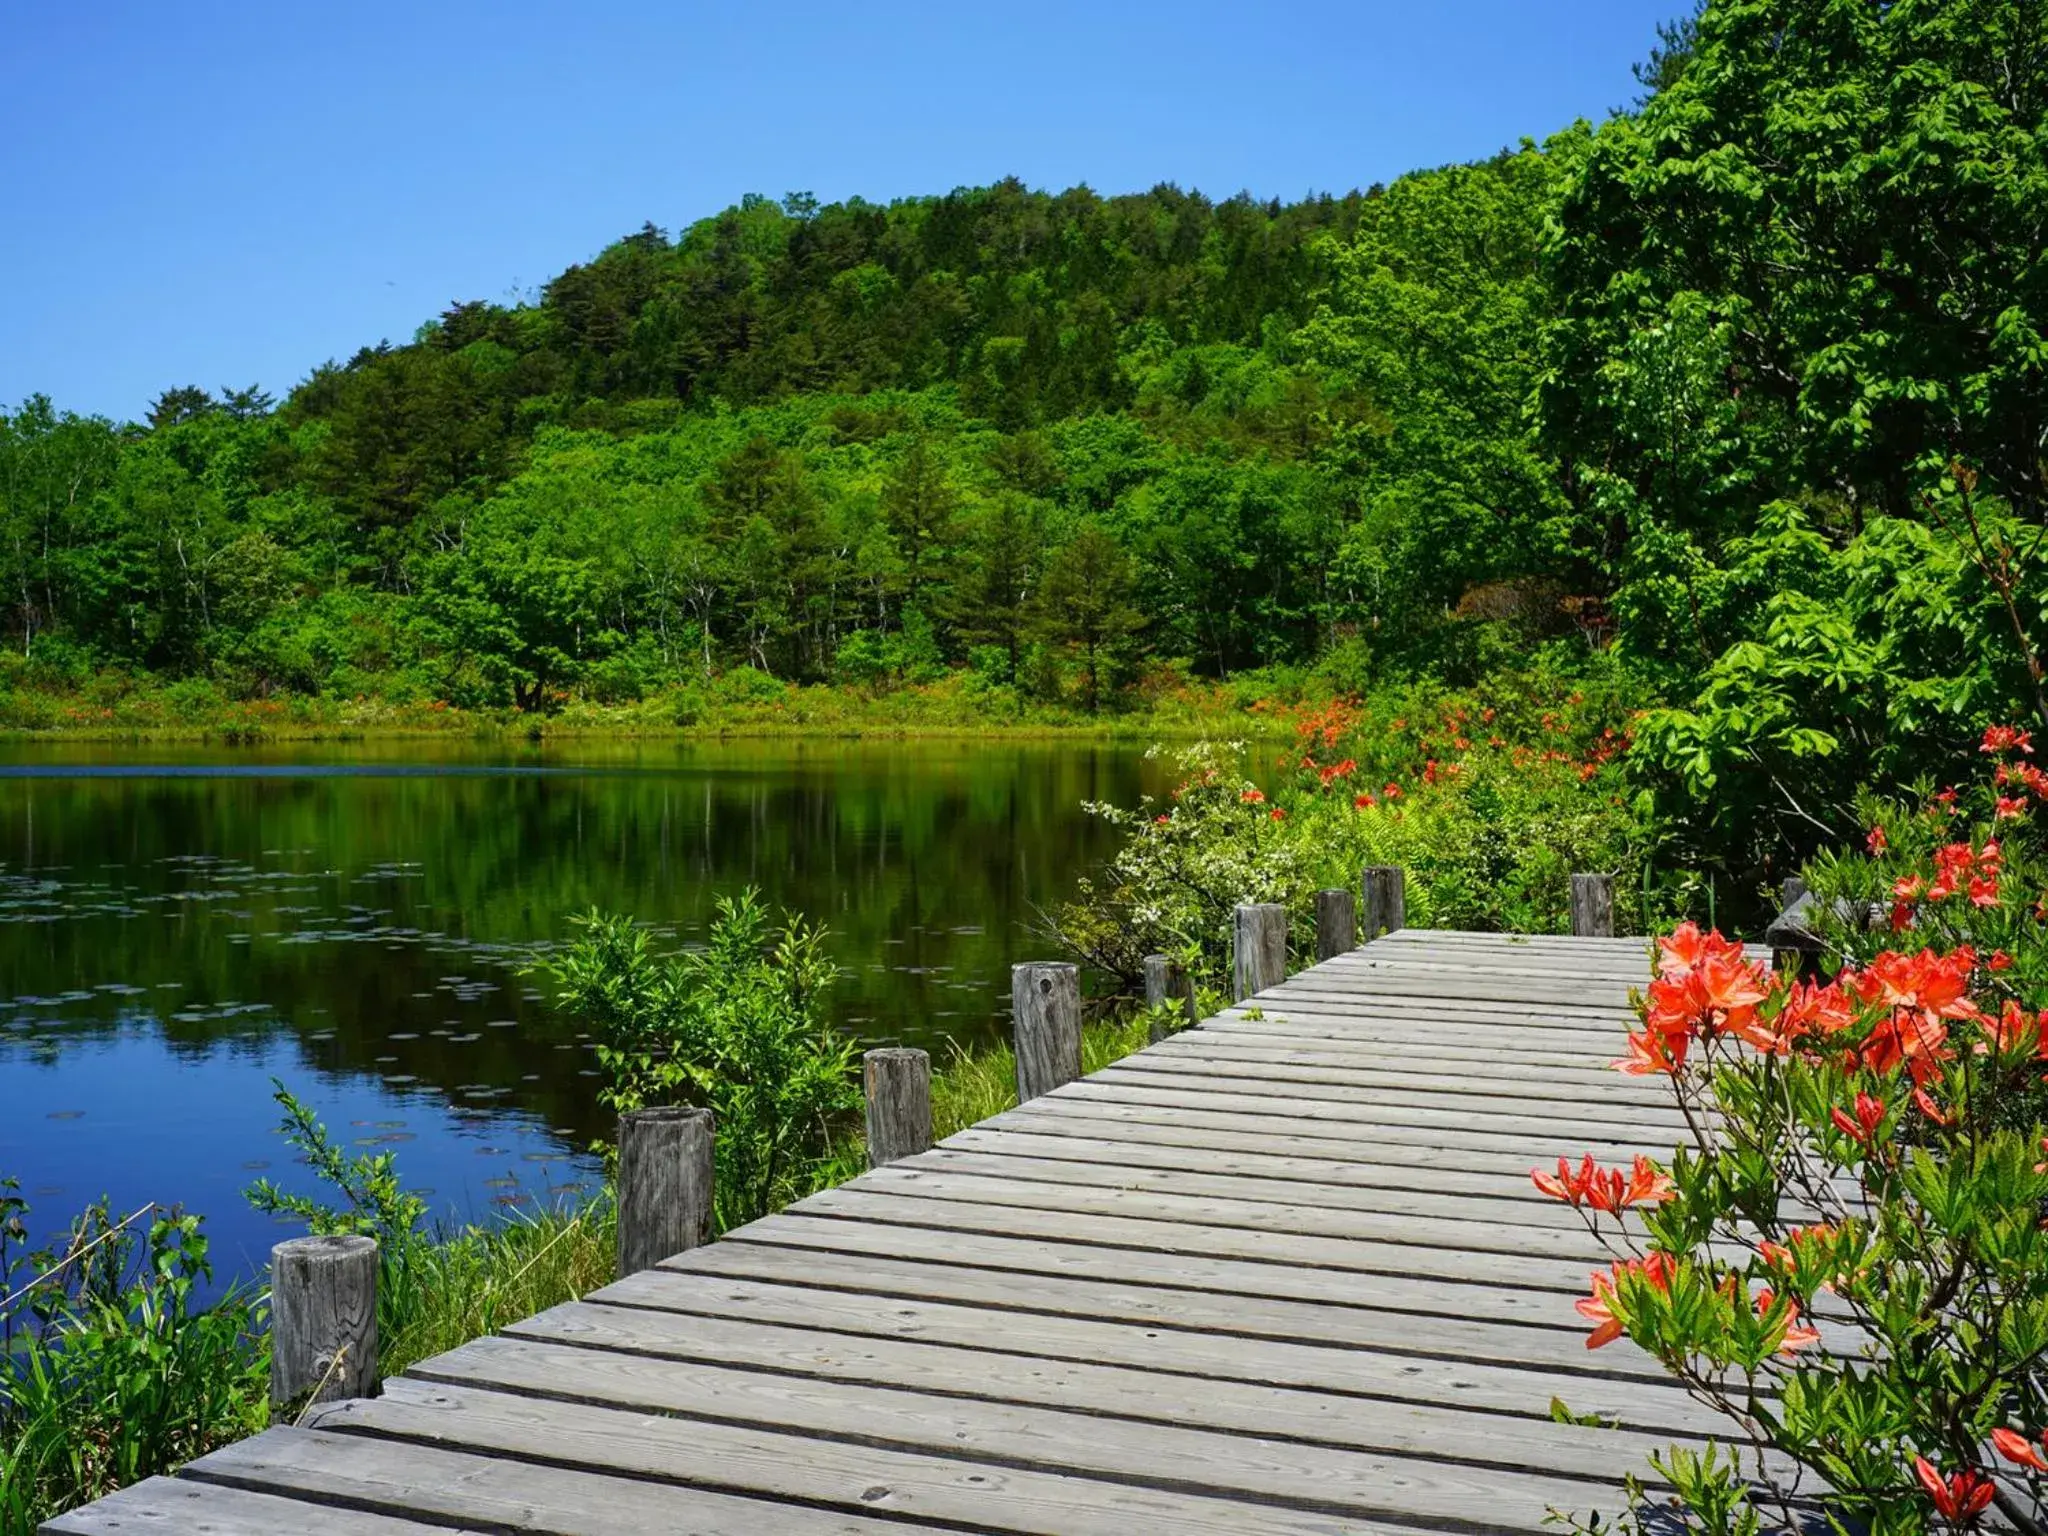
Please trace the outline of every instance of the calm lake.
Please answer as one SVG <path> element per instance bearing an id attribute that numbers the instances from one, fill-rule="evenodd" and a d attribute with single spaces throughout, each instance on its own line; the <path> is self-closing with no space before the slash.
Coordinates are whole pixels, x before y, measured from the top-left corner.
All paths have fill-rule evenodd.
<path id="1" fill-rule="evenodd" d="M 354 1148 L 395 1150 L 402 1174 L 450 1217 L 582 1189 L 592 1176 L 582 1149 L 603 1127 L 586 1043 L 525 970 L 591 906 L 631 912 L 680 944 L 701 933 L 716 898 L 752 886 L 825 924 L 844 976 L 832 1004 L 837 1024 L 868 1042 L 974 1043 L 1006 1028 L 1009 964 L 1046 951 L 1031 924 L 1114 844 L 1081 801 L 1132 802 L 1162 775 L 1133 748 L 912 743 L 563 744 L 532 748 L 380 742 L 231 749 L 24 744 L 0 745 L 0 1175 L 18 1178 L 42 1233 L 103 1193 L 121 1213 L 154 1199 L 205 1214 L 222 1276 L 259 1267 L 280 1231 L 245 1205 L 240 1190 L 258 1175 L 305 1187 L 278 1134 L 270 1080 L 282 1079 Z"/>

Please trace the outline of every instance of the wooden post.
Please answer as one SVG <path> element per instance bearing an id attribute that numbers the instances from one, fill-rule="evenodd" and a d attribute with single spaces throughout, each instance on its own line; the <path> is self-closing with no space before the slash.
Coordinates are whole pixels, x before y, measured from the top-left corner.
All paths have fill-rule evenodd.
<path id="1" fill-rule="evenodd" d="M 909 1048 L 879 1048 L 865 1051 L 863 1059 L 868 1165 L 873 1168 L 929 1150 L 933 1141 L 930 1062 L 926 1051 Z"/>
<path id="2" fill-rule="evenodd" d="M 1570 878 L 1570 900 L 1571 932 L 1577 936 L 1614 937 L 1614 878 L 1611 874 L 1589 873 L 1573 873 Z"/>
<path id="3" fill-rule="evenodd" d="M 1239 1001 L 1284 981 L 1286 976 L 1287 916 L 1283 905 L 1269 903 L 1238 905 L 1234 912 L 1234 998 Z"/>
<path id="4" fill-rule="evenodd" d="M 1782 880 L 1780 912 L 1767 930 L 1767 941 L 1785 938 L 1790 929 L 1803 927 L 1803 914 L 1812 907 L 1807 883 L 1801 876 L 1793 875 Z M 1809 934 L 1801 933 L 1804 944 L 1774 943 L 1770 954 L 1773 971 L 1788 971 L 1796 975 L 1805 969 L 1810 955 L 1814 951 Z"/>
<path id="5" fill-rule="evenodd" d="M 1030 962 L 1013 965 L 1013 1038 L 1020 1105 L 1078 1078 L 1081 1074 L 1081 1008 L 1077 965 L 1065 962 Z"/>
<path id="6" fill-rule="evenodd" d="M 666 1258 L 710 1241 L 715 1187 L 715 1137 L 712 1111 L 704 1108 L 660 1107 L 630 1111 L 620 1117 L 617 1187 L 617 1267 L 620 1278 L 652 1267 Z"/>
<path id="7" fill-rule="evenodd" d="M 1317 892 L 1315 900 L 1316 922 L 1316 956 L 1318 963 L 1348 952 L 1358 946 L 1356 899 L 1348 889 L 1336 888 Z"/>
<path id="8" fill-rule="evenodd" d="M 370 1236 L 311 1236 L 279 1243 L 273 1248 L 271 1283 L 271 1400 L 273 1416 L 282 1419 L 307 1404 L 374 1395 L 380 1377 L 377 1317 L 378 1245 Z"/>
<path id="9" fill-rule="evenodd" d="M 1162 954 L 1152 954 L 1143 958 L 1146 1006 L 1154 1014 L 1149 1033 L 1151 1043 L 1157 1043 L 1167 1032 L 1158 1011 L 1178 1003 L 1183 1010 L 1187 1026 L 1197 1024 L 1193 982 L 1183 965 Z"/>
<path id="10" fill-rule="evenodd" d="M 1362 875 L 1363 909 L 1364 926 L 1362 938 L 1367 942 L 1405 927 L 1405 873 L 1400 865 L 1365 866 Z"/>

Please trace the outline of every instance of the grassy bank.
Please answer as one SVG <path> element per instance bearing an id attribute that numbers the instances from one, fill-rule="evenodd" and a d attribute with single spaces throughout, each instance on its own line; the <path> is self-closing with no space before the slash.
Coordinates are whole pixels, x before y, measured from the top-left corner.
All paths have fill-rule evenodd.
<path id="1" fill-rule="evenodd" d="M 148 674 L 105 672 L 83 677 L 59 677 L 17 666 L 0 667 L 0 736 L 246 742 L 374 736 L 440 738 L 573 738 L 581 735 L 656 738 L 815 736 L 867 737 L 966 736 L 996 731 L 1017 738 L 1119 739 L 1263 734 L 1277 709 L 1297 699 L 1326 695 L 1329 688 L 1297 675 L 1248 674 L 1227 684 L 1196 681 L 1164 671 L 1099 711 L 1032 698 L 963 670 L 925 682 L 882 687 L 786 683 L 746 668 L 632 699 L 568 698 L 543 711 L 463 709 L 432 698 L 306 695 L 237 698 L 204 679 L 165 680 Z"/>

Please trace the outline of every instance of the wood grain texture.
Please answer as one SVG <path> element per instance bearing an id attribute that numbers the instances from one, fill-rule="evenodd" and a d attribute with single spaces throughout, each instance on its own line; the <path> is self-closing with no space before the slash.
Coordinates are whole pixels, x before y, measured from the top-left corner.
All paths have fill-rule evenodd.
<path id="1" fill-rule="evenodd" d="M 1161 1010 L 1179 1009 L 1186 1027 L 1199 1023 L 1192 981 L 1184 965 L 1162 953 L 1144 956 L 1142 963 L 1146 1005 L 1153 1014 L 1148 1036 L 1154 1045 L 1168 1037 L 1169 1025 Z"/>
<path id="2" fill-rule="evenodd" d="M 1347 953 L 1358 946 L 1357 900 L 1351 891 L 1340 888 L 1317 891 L 1315 899 L 1316 937 L 1316 958 L 1319 963 Z"/>
<path id="3" fill-rule="evenodd" d="M 271 1269 L 271 1398 L 273 1415 L 295 1414 L 303 1405 L 374 1393 L 379 1377 L 378 1298 L 379 1251 L 376 1241 L 368 1236 L 332 1235 L 292 1239 L 273 1247 Z"/>
<path id="4" fill-rule="evenodd" d="M 1405 928 L 1405 871 L 1397 865 L 1365 866 L 1361 876 L 1362 914 L 1362 939 L 1370 942 Z"/>
<path id="5" fill-rule="evenodd" d="M 646 1268 L 675 1253 L 686 1251 L 710 1240 L 715 1183 L 713 1114 L 706 1108 L 661 1108 L 633 1110 L 620 1118 L 618 1172 L 617 1268 L 622 1275 Z"/>
<path id="6" fill-rule="evenodd" d="M 1012 967 L 1013 1031 L 1019 1103 L 1028 1102 L 1073 1081 L 1081 1075 L 1081 1017 L 1078 966 L 1063 962 L 1030 962 Z"/>
<path id="7" fill-rule="evenodd" d="M 1233 997 L 1241 1000 L 1280 985 L 1286 978 L 1287 948 L 1287 916 L 1285 907 L 1274 903 L 1253 903 L 1236 906 L 1233 916 Z"/>
<path id="8" fill-rule="evenodd" d="M 928 1052 L 909 1048 L 876 1048 L 863 1053 L 863 1071 L 867 1163 L 872 1169 L 926 1151 L 932 1144 L 931 1072 Z"/>

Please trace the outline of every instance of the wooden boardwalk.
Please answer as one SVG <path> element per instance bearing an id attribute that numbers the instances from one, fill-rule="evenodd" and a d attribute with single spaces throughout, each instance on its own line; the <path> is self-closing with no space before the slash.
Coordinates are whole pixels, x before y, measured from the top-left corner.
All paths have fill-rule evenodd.
<path id="1" fill-rule="evenodd" d="M 1614 1510 L 1648 1450 L 1715 1426 L 1626 1342 L 1592 1353 L 1573 1305 L 1601 1258 L 1570 1212 L 1536 1194 L 1527 1174 L 1562 1153 L 1666 1154 L 1681 1132 L 1662 1085 L 1615 1075 L 1630 987 L 1647 979 L 1646 942 L 1402 931 L 1330 961 L 1115 1066 L 695 1251 L 412 1369 L 375 1399 L 339 1404 L 52 1523 L 49 1533 L 215 1532 L 418 1536 L 451 1530 L 641 1536 L 651 1533 L 899 1533 L 912 1528 L 1050 1536 L 1538 1530 L 1548 1508 Z M 1554 1423 L 1552 1399 L 1618 1428 Z"/>

